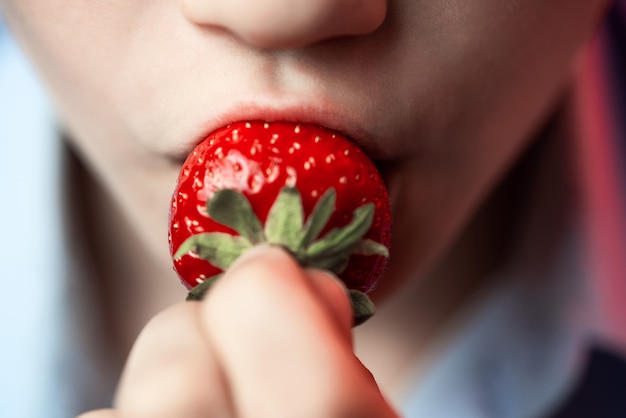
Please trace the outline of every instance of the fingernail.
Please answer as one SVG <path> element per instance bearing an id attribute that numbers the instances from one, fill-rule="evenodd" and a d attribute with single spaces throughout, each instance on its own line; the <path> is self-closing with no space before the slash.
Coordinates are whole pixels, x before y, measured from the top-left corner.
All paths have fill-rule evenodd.
<path id="1" fill-rule="evenodd" d="M 232 270 L 238 266 L 246 263 L 249 261 L 262 256 L 278 247 L 267 244 L 260 244 L 255 246 L 237 258 L 230 266 L 227 270 Z M 187 301 L 200 301 L 204 299 L 210 289 L 221 276 L 223 276 L 223 272 L 206 280 L 192 289 L 188 294 L 186 298 Z"/>
<path id="2" fill-rule="evenodd" d="M 310 268 L 306 269 L 307 273 L 313 273 L 313 275 L 322 275 L 330 279 L 343 289 L 347 296 L 349 293 L 349 291 L 344 282 L 336 275 L 332 272 L 328 270 L 324 270 L 315 268 Z"/>
<path id="3" fill-rule="evenodd" d="M 314 269 L 307 269 L 307 274 L 319 294 L 330 309 L 338 322 L 342 325 L 341 327 L 346 333 L 347 338 L 351 339 L 350 331 L 353 321 L 353 316 L 349 297 L 350 295 L 349 291 L 343 282 L 335 275 L 329 271 Z M 340 289 L 341 295 L 336 291 Z"/>

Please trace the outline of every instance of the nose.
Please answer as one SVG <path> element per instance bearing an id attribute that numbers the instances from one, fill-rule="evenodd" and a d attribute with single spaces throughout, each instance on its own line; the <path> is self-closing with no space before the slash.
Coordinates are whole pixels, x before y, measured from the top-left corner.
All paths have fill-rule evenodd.
<path id="1" fill-rule="evenodd" d="M 301 47 L 336 37 L 365 35 L 374 31 L 383 23 L 387 10 L 387 0 L 181 0 L 183 13 L 187 19 L 197 25 L 224 29 L 245 42 L 259 48 L 272 49 Z"/>

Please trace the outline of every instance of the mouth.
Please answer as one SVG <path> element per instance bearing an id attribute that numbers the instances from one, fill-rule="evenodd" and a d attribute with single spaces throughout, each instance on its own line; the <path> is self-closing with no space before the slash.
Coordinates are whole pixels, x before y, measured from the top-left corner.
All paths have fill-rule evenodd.
<path id="1" fill-rule="evenodd" d="M 401 170 L 403 159 L 402 155 L 397 155 L 386 139 L 381 138 L 373 132 L 371 121 L 363 120 L 366 116 L 353 112 L 333 103 L 317 100 L 314 105 L 307 103 L 286 103 L 274 100 L 263 103 L 258 101 L 252 102 L 240 102 L 221 111 L 197 125 L 195 130 L 186 135 L 187 140 L 179 142 L 178 152 L 170 153 L 170 159 L 175 167 L 181 167 L 188 156 L 198 144 L 205 140 L 211 133 L 229 125 L 239 122 L 285 122 L 294 124 L 319 126 L 336 132 L 354 142 L 374 164 L 387 188 L 391 198 L 392 192 L 396 189 L 397 175 Z"/>
<path id="2" fill-rule="evenodd" d="M 285 105 L 254 102 L 256 103 L 240 103 L 208 119 L 202 123 L 197 131 L 188 136 L 189 140 L 183 143 L 179 151 L 174 154 L 174 158 L 182 162 L 195 146 L 216 130 L 233 123 L 245 121 L 284 122 L 318 126 L 335 131 L 349 139 L 359 146 L 368 157 L 377 164 L 384 165 L 391 160 L 389 153 L 381 146 L 381 141 L 377 140 L 374 135 L 365 128 L 363 123 L 353 113 L 343 110 L 338 106 L 328 103 L 319 102 L 315 105 L 289 103 Z"/>
<path id="3" fill-rule="evenodd" d="M 383 141 L 367 130 L 367 125 L 356 122 L 356 118 L 347 112 L 343 112 L 331 106 L 292 106 L 288 107 L 260 106 L 256 104 L 248 104 L 234 107 L 205 121 L 190 138 L 177 158 L 177 164 L 180 168 L 194 148 L 214 132 L 229 125 L 244 122 L 285 122 L 295 125 L 305 125 L 318 126 L 338 133 L 342 136 L 355 143 L 373 163 L 386 187 L 392 210 L 397 196 L 399 181 L 401 177 L 403 162 L 402 156 L 394 155 L 392 149 L 382 147 Z"/>

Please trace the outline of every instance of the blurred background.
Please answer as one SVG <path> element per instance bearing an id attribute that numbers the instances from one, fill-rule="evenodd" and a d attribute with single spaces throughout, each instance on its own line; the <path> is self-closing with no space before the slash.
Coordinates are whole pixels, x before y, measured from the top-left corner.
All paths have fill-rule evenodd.
<path id="1" fill-rule="evenodd" d="M 63 391 L 50 392 L 51 387 L 62 388 L 67 377 L 58 361 L 63 337 L 59 330 L 64 276 L 64 261 L 59 205 L 60 201 L 59 166 L 60 145 L 49 103 L 37 79 L 0 20 L 0 197 L 0 286 L 0 417 L 67 417 L 67 411 L 63 412 Z M 59 411 L 50 411 L 45 405 L 59 405 Z"/>

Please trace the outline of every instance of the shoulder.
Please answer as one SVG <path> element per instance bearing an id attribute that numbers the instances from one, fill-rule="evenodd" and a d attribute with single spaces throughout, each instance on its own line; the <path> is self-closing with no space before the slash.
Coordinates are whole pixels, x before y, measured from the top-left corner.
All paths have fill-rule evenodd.
<path id="1" fill-rule="evenodd" d="M 588 418 L 592 417 L 605 418 L 626 418 L 626 356 L 607 349 L 597 347 L 590 350 L 588 361 L 579 381 L 564 403 L 558 408 L 557 413 L 550 416 L 550 418 Z"/>

